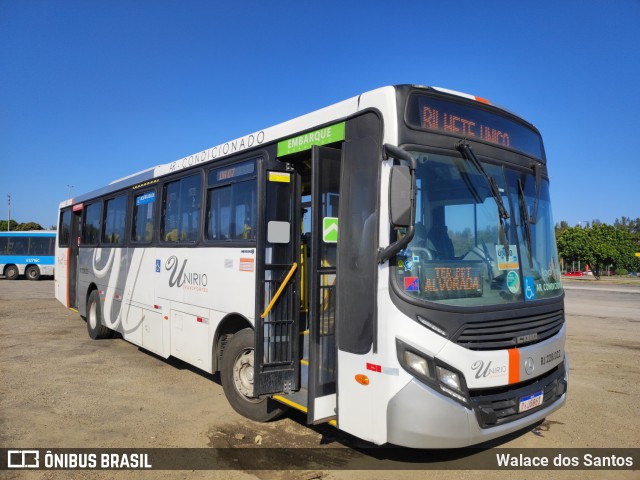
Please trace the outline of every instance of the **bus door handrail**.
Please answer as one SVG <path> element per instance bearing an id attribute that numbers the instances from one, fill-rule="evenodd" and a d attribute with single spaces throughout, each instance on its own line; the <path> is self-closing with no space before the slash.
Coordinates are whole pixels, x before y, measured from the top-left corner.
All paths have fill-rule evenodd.
<path id="1" fill-rule="evenodd" d="M 268 314 L 279 298 L 287 284 L 293 275 L 298 266 L 297 262 L 293 262 L 293 264 L 291 268 L 278 290 L 265 310 L 261 315 L 262 319 L 266 318 Z"/>

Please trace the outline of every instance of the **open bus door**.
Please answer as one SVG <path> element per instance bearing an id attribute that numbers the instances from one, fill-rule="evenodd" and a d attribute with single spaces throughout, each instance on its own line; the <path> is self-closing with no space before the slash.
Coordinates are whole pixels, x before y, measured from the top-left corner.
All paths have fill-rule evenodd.
<path id="1" fill-rule="evenodd" d="M 80 229 L 83 204 L 75 205 L 72 210 L 71 228 L 70 232 L 69 247 L 69 252 L 67 277 L 68 307 L 77 308 L 78 304 L 77 297 L 78 260 L 80 240 Z"/>
<path id="2" fill-rule="evenodd" d="M 308 411 L 308 423 L 317 423 L 335 418 L 336 412 L 336 380 L 337 366 L 335 308 L 337 269 L 338 221 L 341 151 L 336 149 L 315 146 L 312 150 L 311 229 L 311 249 L 309 261 L 309 327 L 308 340 L 309 344 Z"/>
<path id="3" fill-rule="evenodd" d="M 309 424 L 335 419 L 336 394 L 335 298 L 340 169 L 341 151 L 337 149 L 313 146 L 310 165 L 305 161 L 295 173 L 267 172 L 265 225 L 268 231 L 264 260 L 258 268 L 263 282 L 259 289 L 263 298 L 256 324 L 254 395 L 277 394 L 274 398 L 307 413 Z M 303 182 L 311 188 L 305 194 L 305 207 L 310 207 L 310 222 L 302 222 L 301 214 L 303 210 L 301 192 Z M 301 257 L 300 234 L 304 228 L 307 241 Z M 301 297 L 310 299 L 302 305 L 302 318 L 306 320 L 306 327 L 301 325 Z M 292 231 L 290 239 L 284 231 Z"/>
<path id="4" fill-rule="evenodd" d="M 299 334 L 299 254 L 300 244 L 297 211 L 294 207 L 298 205 L 300 196 L 299 179 L 295 172 L 266 171 L 264 192 L 265 198 L 263 216 L 264 234 L 262 240 L 258 242 L 257 263 L 257 293 L 255 325 L 255 347 L 253 388 L 255 396 L 278 393 L 288 393 L 300 389 Z"/>

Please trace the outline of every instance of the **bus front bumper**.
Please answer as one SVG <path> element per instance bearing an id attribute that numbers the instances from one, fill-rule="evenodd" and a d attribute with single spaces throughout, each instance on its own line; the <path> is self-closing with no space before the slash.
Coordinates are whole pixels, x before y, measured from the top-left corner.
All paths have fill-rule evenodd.
<path id="1" fill-rule="evenodd" d="M 552 403 L 525 416 L 493 427 L 481 428 L 475 411 L 443 395 L 415 379 L 411 381 L 392 398 L 387 408 L 387 442 L 397 445 L 414 448 L 458 448 L 482 443 L 525 428 L 542 420 L 563 406 L 566 400 L 566 386 L 568 378 L 568 363 L 565 356 L 564 364 L 563 393 Z"/>

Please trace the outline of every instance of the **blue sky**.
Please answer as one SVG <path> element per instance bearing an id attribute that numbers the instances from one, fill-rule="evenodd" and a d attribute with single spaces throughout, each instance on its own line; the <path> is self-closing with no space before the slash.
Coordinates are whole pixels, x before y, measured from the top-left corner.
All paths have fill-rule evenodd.
<path id="1" fill-rule="evenodd" d="M 640 122 L 640 0 L 566 0 L 526 2 L 502 1 L 295 1 L 287 2 L 176 0 L 0 0 L 0 219 L 7 219 L 6 194 L 11 192 L 11 217 L 20 222 L 35 221 L 47 227 L 56 223 L 57 207 L 72 186 L 72 196 L 88 192 L 113 180 L 158 164 L 166 163 L 369 90 L 389 84 L 414 83 L 454 89 L 484 97 L 527 118 L 540 129 L 547 146 L 555 221 L 566 220 L 572 225 L 595 218 L 611 224 L 617 216 L 640 217 L 640 156 L 637 151 Z"/>

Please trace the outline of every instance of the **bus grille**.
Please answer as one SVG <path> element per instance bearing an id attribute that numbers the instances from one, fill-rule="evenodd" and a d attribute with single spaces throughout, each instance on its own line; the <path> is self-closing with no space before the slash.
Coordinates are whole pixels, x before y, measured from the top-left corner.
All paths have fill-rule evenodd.
<path id="1" fill-rule="evenodd" d="M 482 428 L 489 428 L 522 418 L 541 409 L 546 408 L 560 398 L 567 390 L 564 361 L 541 378 L 525 383 L 515 391 L 510 387 L 504 387 L 470 391 L 470 398 L 479 423 Z M 521 413 L 518 413 L 520 398 L 544 390 L 542 405 Z"/>
<path id="2" fill-rule="evenodd" d="M 539 315 L 466 325 L 460 334 L 454 340 L 457 344 L 472 350 L 492 350 L 522 347 L 540 342 L 558 333 L 564 323 L 564 313 L 562 309 L 554 312 Z"/>

